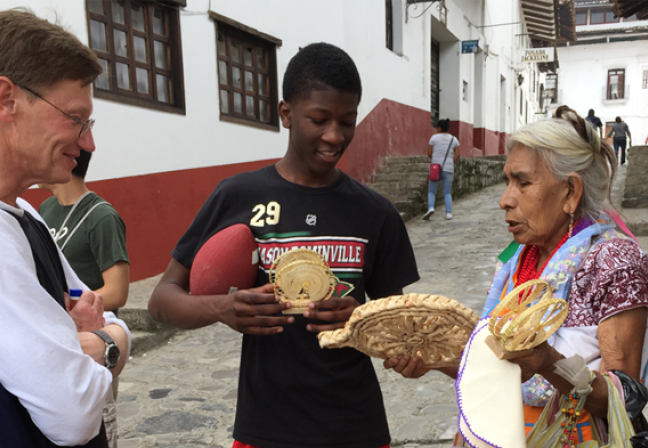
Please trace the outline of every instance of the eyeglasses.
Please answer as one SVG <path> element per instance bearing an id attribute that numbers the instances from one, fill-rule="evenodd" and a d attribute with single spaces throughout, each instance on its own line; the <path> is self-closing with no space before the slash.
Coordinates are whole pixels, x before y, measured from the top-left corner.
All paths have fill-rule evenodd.
<path id="1" fill-rule="evenodd" d="M 26 87 L 20 85 L 16 83 L 15 84 L 22 89 L 28 92 L 47 103 L 78 124 L 82 125 L 79 134 L 79 138 L 92 129 L 95 123 L 95 119 L 90 119 L 86 122 L 84 122 L 64 111 L 43 97 L 32 90 Z"/>

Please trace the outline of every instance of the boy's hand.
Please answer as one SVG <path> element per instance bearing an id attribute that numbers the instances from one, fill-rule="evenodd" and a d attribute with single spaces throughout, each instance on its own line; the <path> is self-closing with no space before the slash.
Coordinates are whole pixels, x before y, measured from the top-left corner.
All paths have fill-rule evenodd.
<path id="1" fill-rule="evenodd" d="M 307 330 L 316 333 L 342 328 L 351 315 L 354 309 L 360 305 L 352 296 L 347 296 L 342 298 L 331 298 L 326 300 L 309 303 L 309 310 L 304 313 L 304 317 L 317 320 L 335 322 L 331 324 L 323 325 L 307 324 Z"/>
<path id="2" fill-rule="evenodd" d="M 243 334 L 270 335 L 278 334 L 283 331 L 283 325 L 294 323 L 294 317 L 290 316 L 277 315 L 292 305 L 288 303 L 281 303 L 275 294 L 271 283 L 264 286 L 247 290 L 240 290 L 228 295 L 227 310 L 223 313 L 222 322 L 239 332 Z"/>

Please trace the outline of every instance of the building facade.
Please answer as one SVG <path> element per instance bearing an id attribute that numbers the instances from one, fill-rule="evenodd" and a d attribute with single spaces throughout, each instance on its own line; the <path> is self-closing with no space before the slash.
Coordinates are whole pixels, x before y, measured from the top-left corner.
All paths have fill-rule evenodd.
<path id="1" fill-rule="evenodd" d="M 504 137 L 542 112 L 539 64 L 521 60 L 533 43 L 527 29 L 531 18 L 522 7 L 525 0 L 452 0 L 425 2 L 414 0 L 236 0 L 66 0 L 3 0 L 0 8 L 27 7 L 40 16 L 62 24 L 94 49 L 106 71 L 93 86 L 95 127 L 93 132 L 97 147 L 87 177 L 90 188 L 112 203 L 126 221 L 132 281 L 163 272 L 170 258 L 169 253 L 213 188 L 224 178 L 278 161 L 287 148 L 288 131 L 280 127 L 276 107 L 281 97 L 282 75 L 291 57 L 307 43 L 326 41 L 345 49 L 356 62 L 364 84 L 355 139 L 338 166 L 361 182 L 367 182 L 388 155 L 426 155 L 428 141 L 438 118 L 450 118 L 464 157 L 504 153 Z M 47 194 L 32 188 L 25 197 L 37 207 Z M 551 8 L 554 0 L 537 0 Z"/>
<path id="2" fill-rule="evenodd" d="M 604 135 L 608 133 L 617 116 L 628 124 L 633 137 L 633 144 L 643 144 L 648 134 L 648 17 L 640 18 L 633 12 L 626 18 L 615 15 L 614 2 L 606 0 L 576 0 L 576 21 L 577 41 L 568 45 L 558 46 L 560 67 L 555 76 L 557 87 L 557 96 L 549 109 L 549 113 L 559 104 L 567 104 L 584 116 L 593 108 L 604 125 Z"/>

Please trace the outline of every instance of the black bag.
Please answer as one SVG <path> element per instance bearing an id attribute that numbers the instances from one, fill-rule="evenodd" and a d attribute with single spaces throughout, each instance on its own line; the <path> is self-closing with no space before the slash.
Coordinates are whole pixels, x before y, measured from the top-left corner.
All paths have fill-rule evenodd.
<path id="1" fill-rule="evenodd" d="M 634 448 L 648 448 L 648 423 L 642 412 L 643 409 L 648 402 L 648 389 L 637 380 L 621 371 L 613 370 L 612 372 L 618 377 L 621 382 L 624 391 L 626 411 L 630 419 L 634 424 L 637 434 L 631 438 L 631 443 Z"/>

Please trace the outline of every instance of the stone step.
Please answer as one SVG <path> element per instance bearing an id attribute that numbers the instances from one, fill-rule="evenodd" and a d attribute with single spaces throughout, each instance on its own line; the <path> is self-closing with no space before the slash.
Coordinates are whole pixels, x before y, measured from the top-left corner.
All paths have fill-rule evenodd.
<path id="1" fill-rule="evenodd" d="M 429 157 L 422 155 L 418 155 L 416 156 L 389 156 L 385 158 L 385 165 L 394 165 L 416 163 L 429 163 Z"/>
<path id="2" fill-rule="evenodd" d="M 429 178 L 428 172 L 429 168 L 424 171 L 417 171 L 413 169 L 409 171 L 387 173 L 379 172 L 373 177 L 372 182 L 377 183 L 395 182 L 398 183 L 421 184 L 427 183 Z"/>
<path id="3" fill-rule="evenodd" d="M 131 330 L 131 349 L 130 356 L 143 353 L 156 347 L 168 343 L 171 337 L 180 331 L 176 328 L 172 327 L 166 327 L 168 328 L 156 331 L 145 331 Z"/>
<path id="4" fill-rule="evenodd" d="M 153 290 L 159 281 L 161 274 L 160 275 L 146 279 L 130 283 L 129 290 L 129 297 L 125 306 L 119 310 L 119 316 L 128 326 L 132 335 L 131 353 L 135 354 L 143 352 L 163 343 L 166 343 L 171 336 L 179 331 L 177 328 L 158 322 L 151 316 L 148 310 L 148 301 Z"/>
<path id="5" fill-rule="evenodd" d="M 414 172 L 419 173 L 427 173 L 429 170 L 430 163 L 429 161 L 425 163 L 394 164 L 390 165 L 383 165 L 378 169 L 377 173 L 409 173 Z"/>
<path id="6" fill-rule="evenodd" d="M 627 223 L 629 229 L 637 236 L 648 236 L 648 209 L 642 208 L 636 209 L 632 209 L 628 208 L 623 210 L 623 216 Z"/>
<path id="7" fill-rule="evenodd" d="M 392 202 L 402 200 L 408 200 L 411 191 L 406 189 L 405 194 L 397 194 L 392 184 L 386 183 L 373 183 L 369 184 L 364 184 L 369 188 L 384 196 Z"/>
<path id="8" fill-rule="evenodd" d="M 411 185 L 389 184 L 377 184 L 372 189 L 376 191 L 391 200 L 401 198 L 409 200 L 414 196 L 423 194 L 424 189 L 427 195 L 427 185 L 417 184 Z"/>

